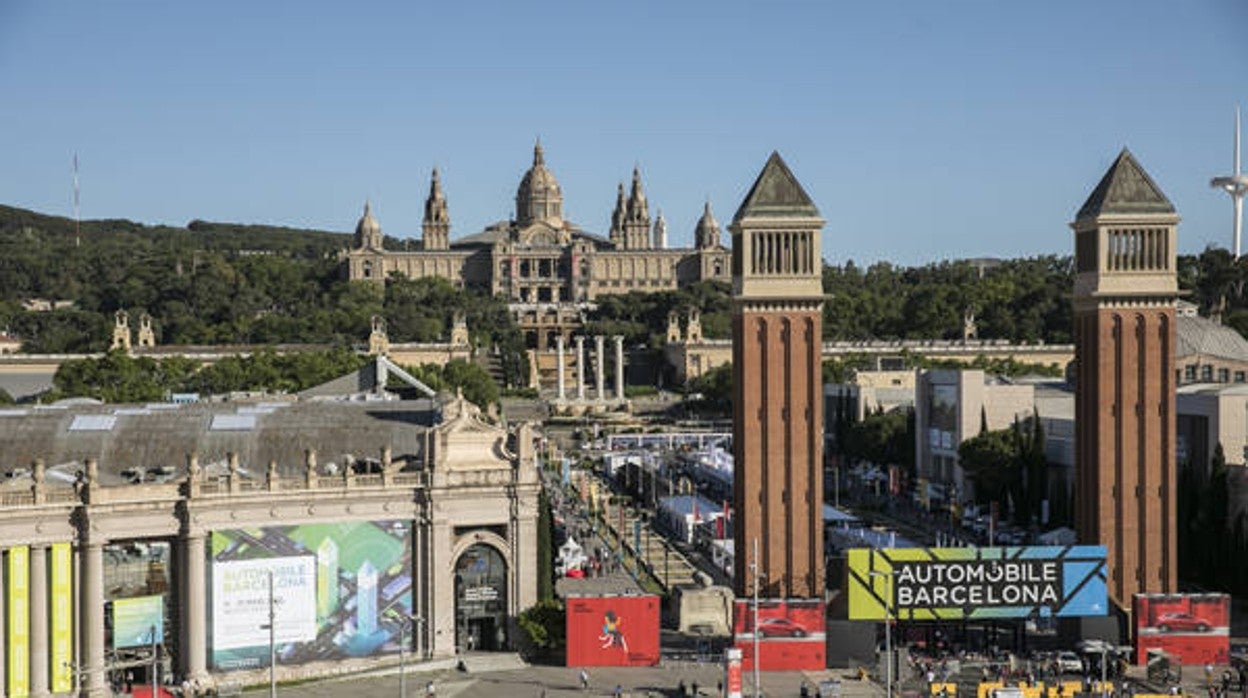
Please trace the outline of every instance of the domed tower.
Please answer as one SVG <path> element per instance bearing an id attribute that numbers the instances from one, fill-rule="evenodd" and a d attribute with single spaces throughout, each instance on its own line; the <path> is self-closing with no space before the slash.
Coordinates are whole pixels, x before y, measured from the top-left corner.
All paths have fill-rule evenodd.
<path id="1" fill-rule="evenodd" d="M 562 194 L 555 176 L 544 164 L 544 153 L 539 139 L 534 148 L 533 165 L 525 174 L 519 186 L 516 197 L 516 223 L 523 228 L 536 222 L 543 221 L 557 228 L 562 227 Z"/>
<path id="2" fill-rule="evenodd" d="M 623 225 L 625 248 L 631 250 L 650 248 L 650 219 L 648 211 L 648 206 L 641 182 L 639 169 L 635 167 L 633 173 L 630 193 L 626 206 Z"/>
<path id="3" fill-rule="evenodd" d="M 434 168 L 432 174 L 432 179 L 430 193 L 426 200 L 422 229 L 424 249 L 429 250 L 445 250 L 449 248 L 449 233 L 450 223 L 448 205 L 440 184 L 438 169 Z"/>
<path id="4" fill-rule="evenodd" d="M 709 199 L 705 204 L 703 214 L 696 224 L 695 231 L 695 246 L 700 249 L 712 249 L 720 247 L 721 227 L 713 215 Z"/>
<path id="5" fill-rule="evenodd" d="M 355 234 L 355 245 L 357 249 L 365 249 L 379 251 L 383 250 L 383 241 L 380 225 L 372 215 L 370 203 L 366 201 L 363 214 L 356 227 Z"/>

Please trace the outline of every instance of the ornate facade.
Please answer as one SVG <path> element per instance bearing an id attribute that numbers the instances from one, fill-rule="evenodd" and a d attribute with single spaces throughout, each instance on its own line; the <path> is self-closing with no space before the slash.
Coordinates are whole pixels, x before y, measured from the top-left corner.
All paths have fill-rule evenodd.
<path id="1" fill-rule="evenodd" d="M 470 647 L 482 652 L 512 648 L 517 614 L 537 601 L 537 500 L 539 487 L 532 426 L 523 423 L 510 430 L 485 421 L 476 407 L 459 396 L 441 401 L 371 399 L 345 394 L 281 403 L 79 407 L 54 416 L 34 410 L 9 416 L 13 427 L 1 435 L 0 562 L 6 580 L 0 614 L 22 632 L 0 632 L 0 654 L 16 659 L 0 663 L 0 696 L 111 695 L 107 683 L 131 671 L 140 685 L 150 681 L 151 654 L 142 659 L 143 648 L 159 643 L 160 676 L 193 695 L 267 680 L 268 637 L 256 633 L 265 616 L 265 572 L 283 580 L 269 603 L 306 598 L 291 617 L 279 614 L 277 680 L 292 681 L 375 668 L 403 661 L 399 647 L 420 660 L 451 660 Z M 161 627 L 137 644 L 117 624 L 122 606 L 152 602 Z M 241 613 L 253 613 L 256 622 L 234 623 Z"/>
<path id="2" fill-rule="evenodd" d="M 381 282 L 395 272 L 410 278 L 441 277 L 462 288 L 476 288 L 507 299 L 531 349 L 552 350 L 559 335 L 567 341 L 581 326 L 584 312 L 598 296 L 639 291 L 671 290 L 704 280 L 729 278 L 729 251 L 722 245 L 720 227 L 707 204 L 695 232 L 694 248 L 667 248 L 667 226 L 661 213 L 652 221 L 639 169 L 634 169 L 628 193 L 621 182 L 607 237 L 589 233 L 563 217 L 563 196 L 557 180 L 545 163 L 541 142 L 534 147 L 533 163 L 517 187 L 515 217 L 495 223 L 478 233 L 451 240 L 448 200 L 435 169 L 422 220 L 422 250 L 412 251 L 385 250 L 380 226 L 367 205 L 357 226 L 352 248 L 342 255 L 346 275 L 352 280 Z"/>

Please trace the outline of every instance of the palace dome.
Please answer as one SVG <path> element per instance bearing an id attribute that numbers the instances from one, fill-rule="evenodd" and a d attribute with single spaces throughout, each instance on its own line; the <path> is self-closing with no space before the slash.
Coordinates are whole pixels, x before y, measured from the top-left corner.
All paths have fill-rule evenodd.
<path id="1" fill-rule="evenodd" d="M 562 218 L 562 196 L 559 185 L 554 175 L 544 164 L 544 154 L 539 140 L 534 147 L 533 165 L 524 175 L 518 188 L 516 196 L 516 218 L 519 225 L 526 226 L 538 221 L 549 220 L 558 227 Z"/>

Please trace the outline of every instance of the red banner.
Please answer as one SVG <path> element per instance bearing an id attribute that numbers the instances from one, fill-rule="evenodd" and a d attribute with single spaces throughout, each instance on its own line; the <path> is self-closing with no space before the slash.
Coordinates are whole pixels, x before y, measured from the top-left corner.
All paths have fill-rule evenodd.
<path id="1" fill-rule="evenodd" d="M 1134 613 L 1136 621 L 1136 658 L 1138 663 L 1146 663 L 1149 649 L 1160 649 L 1179 657 L 1182 664 L 1223 664 L 1229 661 L 1230 596 L 1224 594 L 1143 594 L 1134 596 Z"/>
<path id="2" fill-rule="evenodd" d="M 659 629 L 660 625 L 659 597 L 649 596 L 570 597 L 567 601 L 567 666 L 653 666 L 658 664 L 660 657 Z"/>
<path id="3" fill-rule="evenodd" d="M 780 600 L 759 600 L 757 611 L 758 625 L 757 645 L 760 671 L 822 670 L 826 668 L 826 624 L 824 603 L 818 600 L 796 599 Z M 745 670 L 752 670 L 754 662 L 755 628 L 755 610 L 753 601 L 738 599 L 734 611 L 734 646 L 742 651 L 742 665 Z"/>

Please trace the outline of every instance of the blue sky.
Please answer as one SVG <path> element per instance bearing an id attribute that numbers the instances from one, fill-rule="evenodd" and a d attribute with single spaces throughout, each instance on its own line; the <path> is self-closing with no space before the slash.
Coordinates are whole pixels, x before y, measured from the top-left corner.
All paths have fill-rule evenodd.
<path id="1" fill-rule="evenodd" d="M 835 264 L 883 260 L 906 265 L 973 256 L 1012 257 L 1071 252 L 1068 222 L 1121 148 L 1128 146 L 1179 209 L 1181 250 L 1230 245 L 1231 204 L 1207 181 L 1230 170 L 1234 105 L 1248 105 L 1248 0 L 1130 0 L 813 2 L 342 2 L 43 2 L 0 1 L 0 203 L 72 216 L 71 159 L 79 155 L 82 216 L 182 225 L 195 218 L 351 231 L 367 198 L 388 236 L 417 237 L 431 167 L 440 167 L 451 210 L 453 239 L 508 216 L 538 135 L 565 195 L 565 216 L 592 232 L 606 232 L 617 184 L 640 165 L 652 209 L 663 209 L 673 244 L 687 245 L 707 197 L 725 225 L 772 149 L 781 152 L 825 216 L 824 258 Z"/>

